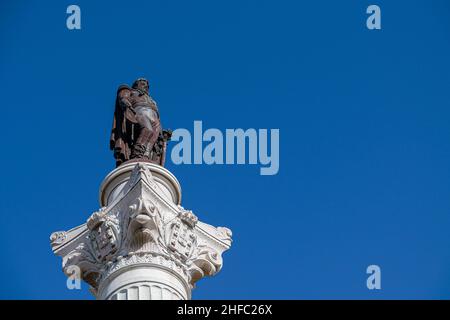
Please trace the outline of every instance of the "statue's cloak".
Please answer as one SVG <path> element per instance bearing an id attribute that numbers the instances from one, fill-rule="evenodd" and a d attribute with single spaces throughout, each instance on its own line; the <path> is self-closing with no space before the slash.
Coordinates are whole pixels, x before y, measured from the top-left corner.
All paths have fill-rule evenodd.
<path id="1" fill-rule="evenodd" d="M 134 141 L 133 133 L 134 135 L 134 126 L 137 122 L 134 114 L 130 108 L 127 108 L 120 103 L 119 92 L 124 89 L 132 90 L 128 85 L 120 85 L 117 91 L 113 122 L 110 139 L 110 149 L 114 151 L 114 157 L 116 160 L 116 166 L 117 166 L 130 159 L 132 142 Z"/>

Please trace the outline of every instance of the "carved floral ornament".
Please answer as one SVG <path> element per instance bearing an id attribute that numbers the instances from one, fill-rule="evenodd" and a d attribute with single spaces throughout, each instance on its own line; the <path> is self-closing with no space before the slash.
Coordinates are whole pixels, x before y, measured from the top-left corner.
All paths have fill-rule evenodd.
<path id="1" fill-rule="evenodd" d="M 67 237 L 67 233 L 64 231 L 59 231 L 51 234 L 50 239 L 51 243 L 54 245 L 61 244 L 65 241 Z"/>

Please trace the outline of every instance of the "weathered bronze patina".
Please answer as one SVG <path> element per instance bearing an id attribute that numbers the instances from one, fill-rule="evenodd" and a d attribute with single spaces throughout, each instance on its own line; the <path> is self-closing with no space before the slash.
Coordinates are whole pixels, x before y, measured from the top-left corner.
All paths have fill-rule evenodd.
<path id="1" fill-rule="evenodd" d="M 114 151 L 114 156 L 116 160 L 116 167 L 127 161 L 147 161 L 164 166 L 167 141 L 169 141 L 172 133 L 170 130 L 163 130 L 161 124 L 159 111 L 155 101 L 149 96 L 149 83 L 146 79 L 140 78 L 133 83 L 131 88 L 127 85 L 122 85 L 118 87 L 112 130 L 110 140 L 110 149 Z"/>

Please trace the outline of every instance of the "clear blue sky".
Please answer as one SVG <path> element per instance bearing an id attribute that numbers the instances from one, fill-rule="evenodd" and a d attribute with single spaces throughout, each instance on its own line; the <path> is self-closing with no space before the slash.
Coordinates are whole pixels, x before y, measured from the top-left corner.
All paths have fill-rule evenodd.
<path id="1" fill-rule="evenodd" d="M 1 1 L 0 10 L 1 160 L 0 298 L 35 299 L 91 299 L 85 284 L 80 291 L 67 291 L 60 258 L 53 256 L 48 240 L 52 231 L 66 230 L 82 223 L 98 208 L 98 188 L 105 175 L 115 167 L 108 144 L 116 87 L 143 75 L 151 80 L 151 93 L 159 105 L 165 127 L 191 129 L 195 120 L 202 120 L 205 128 L 280 128 L 280 170 L 277 176 L 259 176 L 259 166 L 166 165 L 182 183 L 184 207 L 192 209 L 204 222 L 231 227 L 234 234 L 233 248 L 224 255 L 224 268 L 216 277 L 200 281 L 193 295 L 195 299 L 236 298 L 307 298 L 450 298 L 450 4 L 447 0 L 421 1 L 125 1 Z M 370 292 L 366 287 L 366 266 L 377 263 L 382 269 L 382 290 Z M 82 31 L 69 31 L 66 27 L 66 7 L 72 3 L 82 7 Z M 369 31 L 365 25 L 367 7 L 377 3 L 382 9 L 382 31 Z"/>

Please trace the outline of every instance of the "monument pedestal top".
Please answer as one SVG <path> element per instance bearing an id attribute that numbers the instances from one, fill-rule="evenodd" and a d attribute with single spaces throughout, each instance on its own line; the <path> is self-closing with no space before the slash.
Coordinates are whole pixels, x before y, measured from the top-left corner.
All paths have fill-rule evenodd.
<path id="1" fill-rule="evenodd" d="M 108 205 L 117 198 L 131 177 L 131 174 L 136 165 L 139 165 L 140 170 L 148 169 L 151 173 L 153 181 L 155 182 L 160 191 L 160 195 L 177 205 L 181 205 L 181 188 L 180 184 L 174 175 L 170 171 L 159 165 L 148 162 L 131 161 L 130 160 L 109 173 L 102 182 L 99 194 L 99 202 L 102 207 Z"/>

